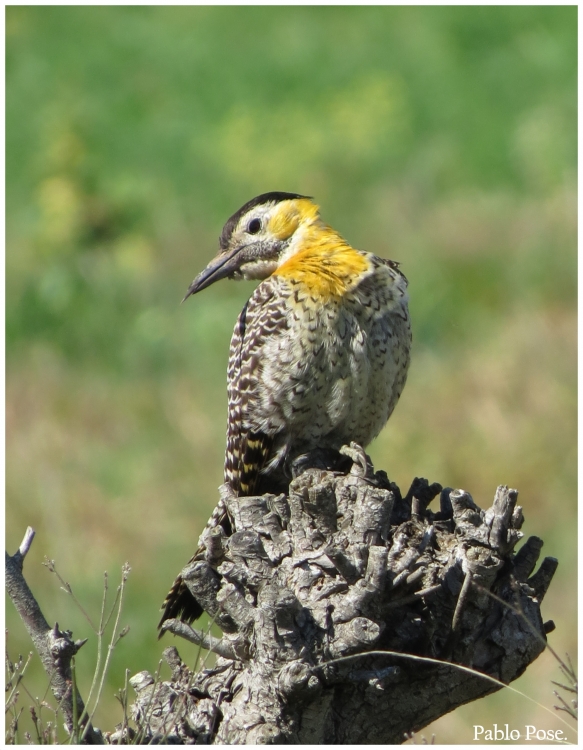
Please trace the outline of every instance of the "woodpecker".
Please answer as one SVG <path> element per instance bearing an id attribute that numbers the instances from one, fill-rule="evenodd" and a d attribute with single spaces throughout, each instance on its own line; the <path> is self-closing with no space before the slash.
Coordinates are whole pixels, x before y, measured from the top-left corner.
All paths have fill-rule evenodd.
<path id="1" fill-rule="evenodd" d="M 184 300 L 223 278 L 261 280 L 238 317 L 231 341 L 228 368 L 228 416 L 224 479 L 239 496 L 284 491 L 290 481 L 289 466 L 293 459 L 317 447 L 337 450 L 353 440 L 365 448 L 386 424 L 404 388 L 410 359 L 411 333 L 406 279 L 397 263 L 351 247 L 341 235 L 321 220 L 318 207 L 311 198 L 294 193 L 272 192 L 257 196 L 241 207 L 225 224 L 220 237 L 218 254 L 190 284 Z M 179 575 L 164 602 L 162 621 L 176 616 L 189 623 L 198 618 L 203 611 Z M 221 525 L 229 536 L 232 528 L 225 505 L 220 502 L 205 529 Z M 190 562 L 204 558 L 203 531 L 201 545 Z"/>

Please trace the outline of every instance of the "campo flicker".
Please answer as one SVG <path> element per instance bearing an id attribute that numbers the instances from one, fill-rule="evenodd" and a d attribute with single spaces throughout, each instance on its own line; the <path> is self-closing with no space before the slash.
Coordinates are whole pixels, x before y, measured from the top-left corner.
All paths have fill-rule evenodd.
<path id="1" fill-rule="evenodd" d="M 291 478 L 290 464 L 299 456 L 317 448 L 337 450 L 353 441 L 366 448 L 386 424 L 404 388 L 410 359 L 411 335 L 406 279 L 395 262 L 352 248 L 340 234 L 321 220 L 318 207 L 311 198 L 292 193 L 270 192 L 250 200 L 226 222 L 220 237 L 218 254 L 189 286 L 185 299 L 223 278 L 260 280 L 259 284 L 238 317 L 231 340 L 228 368 L 228 416 L 224 479 L 239 496 L 285 491 Z M 164 603 L 162 621 L 177 617 L 189 623 L 199 617 L 203 610 L 179 575 Z M 221 501 L 214 511 L 191 563 L 205 555 L 203 537 L 210 527 L 221 526 L 228 537 L 232 528 L 226 507 Z"/>

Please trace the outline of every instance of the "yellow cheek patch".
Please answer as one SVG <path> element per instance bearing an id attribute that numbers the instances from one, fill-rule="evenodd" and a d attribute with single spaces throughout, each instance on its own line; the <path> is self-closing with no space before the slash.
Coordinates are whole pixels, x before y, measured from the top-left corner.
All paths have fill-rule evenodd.
<path id="1" fill-rule="evenodd" d="M 318 214 L 318 206 L 307 199 L 301 199 L 290 201 L 284 201 L 277 212 L 273 215 L 269 222 L 268 229 L 278 240 L 286 240 L 294 233 L 300 224 L 315 220 Z"/>
<path id="2" fill-rule="evenodd" d="M 295 232 L 299 225 L 300 218 L 297 212 L 292 208 L 287 210 L 283 209 L 273 216 L 269 222 L 268 229 L 273 236 L 280 240 L 286 240 Z"/>

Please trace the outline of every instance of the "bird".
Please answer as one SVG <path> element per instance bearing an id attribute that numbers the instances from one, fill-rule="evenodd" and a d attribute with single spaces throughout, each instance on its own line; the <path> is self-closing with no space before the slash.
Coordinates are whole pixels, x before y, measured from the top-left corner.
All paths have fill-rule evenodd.
<path id="1" fill-rule="evenodd" d="M 183 301 L 222 279 L 248 279 L 260 281 L 238 317 L 231 340 L 227 372 L 228 388 L 228 412 L 224 480 L 238 497 L 284 490 L 290 483 L 290 465 L 294 459 L 316 448 L 337 450 L 353 441 L 365 448 L 380 432 L 392 413 L 404 387 L 409 366 L 412 335 L 408 307 L 408 283 L 397 262 L 355 249 L 335 230 L 321 220 L 319 207 L 311 197 L 285 192 L 267 192 L 247 202 L 227 220 L 220 236 L 218 253 L 190 284 Z M 162 605 L 160 628 L 167 619 L 178 618 L 190 624 L 204 612 L 179 575 Z M 227 536 L 233 531 L 225 504 L 220 500 L 201 538 L 200 546 L 190 562 L 204 558 L 204 534 L 212 527 L 222 526 Z"/>

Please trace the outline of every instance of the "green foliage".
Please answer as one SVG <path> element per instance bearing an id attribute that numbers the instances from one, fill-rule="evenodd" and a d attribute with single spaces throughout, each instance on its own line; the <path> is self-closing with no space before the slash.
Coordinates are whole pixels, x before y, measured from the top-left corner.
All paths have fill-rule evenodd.
<path id="1" fill-rule="evenodd" d="M 392 422 L 372 448 L 374 463 L 405 487 L 415 474 L 470 490 L 479 504 L 488 504 L 497 484 L 504 481 L 520 489 L 529 532 L 541 535 L 562 564 L 544 605 L 557 624 L 558 650 L 574 652 L 574 602 L 566 595 L 575 558 L 575 518 L 576 82 L 576 8 L 531 6 L 365 7 L 11 6 L 6 19 L 7 411 L 7 498 L 9 547 L 15 547 L 29 522 L 38 529 L 37 547 L 53 557 L 87 602 L 99 596 L 100 574 L 129 558 L 134 572 L 125 610 L 133 628 L 116 653 L 103 701 L 124 685 L 125 668 L 155 670 L 161 650 L 154 635 L 158 604 L 191 552 L 216 498 L 221 472 L 226 406 L 224 379 L 228 342 L 234 319 L 253 285 L 223 283 L 178 306 L 189 282 L 214 253 L 222 224 L 242 203 L 262 191 L 287 190 L 315 196 L 326 219 L 354 245 L 400 261 L 410 283 L 415 349 L 409 382 Z M 476 710 L 470 706 L 445 720 L 439 740 L 466 738 Z M 83 623 L 51 594 L 41 603 L 47 615 L 84 637 Z M 47 584 L 31 553 L 26 572 L 41 598 Z M 17 638 L 18 625 L 8 610 L 11 638 Z M 113 724 L 97 711 L 96 724 Z M 502 724 L 500 701 L 492 714 Z"/>
<path id="2" fill-rule="evenodd" d="M 18 249 L 7 253 L 10 276 L 8 330 L 10 343 L 38 337 L 56 342 L 69 357 L 91 358 L 119 367 L 143 366 L 133 351 L 136 333 L 155 365 L 177 367 L 165 334 L 164 322 L 153 306 L 172 298 L 174 277 L 166 256 L 180 231 L 182 251 L 170 266 L 182 261 L 193 225 L 207 238 L 243 200 L 269 186 L 315 191 L 327 214 L 348 212 L 347 233 L 353 216 L 366 216 L 371 192 L 405 181 L 424 203 L 466 189 L 543 193 L 563 183 L 575 161 L 575 40 L 572 8 L 175 8 L 97 8 L 46 7 L 8 9 L 7 110 L 8 233 Z M 490 276 L 500 277 L 497 257 L 466 259 L 461 279 L 483 278 L 483 264 L 491 262 Z M 191 253 L 193 271 L 207 258 L 213 243 L 207 241 Z M 460 279 L 446 273 L 455 289 Z M 150 315 L 137 321 L 147 304 Z"/>

